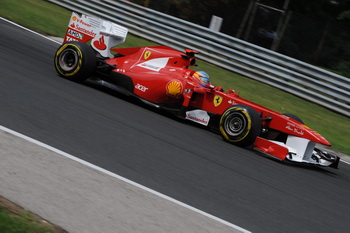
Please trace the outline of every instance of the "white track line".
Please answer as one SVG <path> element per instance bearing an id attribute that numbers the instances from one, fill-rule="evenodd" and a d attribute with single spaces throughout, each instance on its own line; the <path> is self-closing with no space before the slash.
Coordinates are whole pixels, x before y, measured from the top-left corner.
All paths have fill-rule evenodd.
<path id="1" fill-rule="evenodd" d="M 341 159 L 340 161 L 346 164 L 350 165 L 350 162 L 345 161 Z"/>
<path id="2" fill-rule="evenodd" d="M 2 17 L 0 17 L 0 20 L 2 20 L 18 27 L 32 33 L 47 39 L 58 44 L 60 44 L 59 42 L 53 39 L 41 34 L 37 32 L 33 31 L 32 30 L 20 25 L 9 20 Z"/>
<path id="3" fill-rule="evenodd" d="M 200 210 L 186 204 L 170 197 L 149 188 L 137 183 L 130 180 L 126 178 L 111 172 L 95 165 L 62 151 L 29 137 L 7 128 L 0 125 L 0 130 L 8 133 L 23 139 L 39 146 L 47 149 L 65 157 L 84 165 L 88 167 L 92 168 L 112 177 L 116 178 L 120 180 L 136 187 L 153 194 L 159 197 L 169 201 L 183 207 L 214 220 L 234 229 L 246 233 L 251 232 L 231 223 Z"/>

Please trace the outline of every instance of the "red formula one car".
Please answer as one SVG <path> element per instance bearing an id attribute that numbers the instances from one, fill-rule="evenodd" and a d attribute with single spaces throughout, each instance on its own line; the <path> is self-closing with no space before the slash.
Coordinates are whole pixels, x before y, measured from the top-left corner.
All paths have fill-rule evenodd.
<path id="1" fill-rule="evenodd" d="M 191 50 L 180 52 L 165 46 L 160 46 L 112 49 L 113 46 L 123 43 L 127 34 L 127 29 L 111 22 L 73 13 L 67 31 L 64 43 L 57 50 L 54 60 L 56 69 L 59 75 L 73 81 L 80 82 L 89 78 L 98 83 L 135 97 L 150 105 L 164 109 L 180 117 L 217 130 L 226 141 L 241 147 L 252 147 L 257 150 L 278 159 L 338 168 L 339 157 L 317 149 L 315 144 L 331 145 L 326 139 L 303 123 L 298 117 L 290 114 L 281 114 L 242 98 L 231 89 L 226 92 L 221 88 L 211 84 L 206 72 L 196 72 L 188 67 L 196 65 L 195 51 Z M 90 42 L 89 46 L 86 42 Z"/>

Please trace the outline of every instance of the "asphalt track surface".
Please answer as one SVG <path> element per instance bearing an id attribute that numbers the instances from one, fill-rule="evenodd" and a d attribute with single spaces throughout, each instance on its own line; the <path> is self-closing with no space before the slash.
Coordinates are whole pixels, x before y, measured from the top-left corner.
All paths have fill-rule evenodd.
<path id="1" fill-rule="evenodd" d="M 0 125 L 16 131 L 145 186 L 227 221 L 254 232 L 349 232 L 350 226 L 349 216 L 350 210 L 350 166 L 340 162 L 339 170 L 306 166 L 284 164 L 250 151 L 224 143 L 220 136 L 206 130 L 178 120 L 116 94 L 86 85 L 74 83 L 58 77 L 53 66 L 53 56 L 58 44 L 2 21 L 0 21 L 0 67 L 1 71 L 0 92 Z"/>

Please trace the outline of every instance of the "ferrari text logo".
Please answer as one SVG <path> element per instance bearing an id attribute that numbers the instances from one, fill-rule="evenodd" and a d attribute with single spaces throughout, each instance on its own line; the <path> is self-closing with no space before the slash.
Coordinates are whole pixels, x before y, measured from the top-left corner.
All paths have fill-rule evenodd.
<path id="1" fill-rule="evenodd" d="M 144 59 L 148 59 L 151 55 L 151 52 L 150 51 L 146 51 L 144 55 Z"/>
<path id="2" fill-rule="evenodd" d="M 221 96 L 217 95 L 214 97 L 214 106 L 216 107 L 220 105 L 223 99 Z"/>

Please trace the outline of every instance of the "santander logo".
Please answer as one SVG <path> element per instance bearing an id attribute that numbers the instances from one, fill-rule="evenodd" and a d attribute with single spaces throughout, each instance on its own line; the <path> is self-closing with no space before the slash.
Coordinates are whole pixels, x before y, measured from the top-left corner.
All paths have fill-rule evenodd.
<path id="1" fill-rule="evenodd" d="M 98 40 L 94 41 L 94 42 L 93 44 L 96 49 L 101 50 L 105 50 L 107 47 L 104 41 L 104 36 L 100 36 L 102 37 Z"/>

